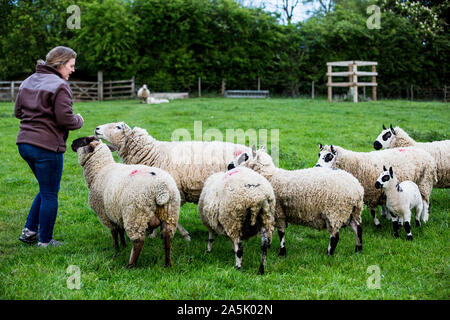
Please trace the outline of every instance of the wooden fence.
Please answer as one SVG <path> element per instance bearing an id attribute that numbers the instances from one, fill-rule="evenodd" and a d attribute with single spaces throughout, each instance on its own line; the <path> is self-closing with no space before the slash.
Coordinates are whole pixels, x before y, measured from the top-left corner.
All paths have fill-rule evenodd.
<path id="1" fill-rule="evenodd" d="M 377 87 L 376 78 L 377 74 L 376 70 L 377 62 L 363 61 L 339 61 L 337 62 L 327 62 L 328 73 L 327 71 L 328 81 L 327 85 L 328 87 L 328 101 L 332 103 L 332 87 L 347 87 L 352 89 L 353 93 L 353 102 L 358 102 L 358 87 L 372 86 L 372 100 L 375 101 L 377 100 L 376 88 Z M 332 76 L 337 77 L 348 77 L 348 82 L 332 82 Z M 333 66 L 338 67 L 348 67 L 348 71 L 340 72 L 333 72 L 332 69 Z M 362 71 L 358 71 L 358 66 L 372 66 L 372 72 Z M 358 82 L 358 76 L 366 77 L 371 76 L 372 78 L 371 82 Z"/>
<path id="2" fill-rule="evenodd" d="M 134 76 L 129 80 L 107 81 L 103 81 L 103 75 L 101 71 L 98 72 L 98 79 L 96 82 L 84 81 L 69 81 L 69 84 L 72 90 L 74 101 L 101 101 L 105 100 L 128 99 L 135 97 L 135 80 Z M 21 81 L 0 81 L 0 101 L 15 101 Z"/>

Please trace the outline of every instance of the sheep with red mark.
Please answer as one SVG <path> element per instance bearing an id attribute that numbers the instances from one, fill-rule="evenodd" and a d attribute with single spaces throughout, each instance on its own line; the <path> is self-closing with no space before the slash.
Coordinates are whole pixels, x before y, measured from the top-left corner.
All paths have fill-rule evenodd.
<path id="1" fill-rule="evenodd" d="M 377 151 L 383 148 L 416 147 L 422 149 L 430 153 L 433 158 L 435 159 L 437 168 L 437 181 L 434 186 L 437 188 L 450 188 L 450 140 L 446 140 L 430 142 L 417 142 L 408 135 L 402 128 L 398 127 L 393 128 L 392 125 L 387 129 L 383 124 L 383 130 L 374 142 L 374 147 Z"/>
<path id="2" fill-rule="evenodd" d="M 143 165 L 128 165 L 116 163 L 108 146 L 94 137 L 83 137 L 73 141 L 72 150 L 78 154 L 79 163 L 83 168 L 85 179 L 89 189 L 89 205 L 96 213 L 101 223 L 111 230 L 115 249 L 119 250 L 118 238 L 119 233 L 122 246 L 126 246 L 124 231 L 133 242 L 133 246 L 129 260 L 128 267 L 135 267 L 137 260 L 142 249 L 147 231 L 150 232 L 160 226 L 165 249 L 165 266 L 171 266 L 171 244 L 179 218 L 180 198 L 175 182 L 171 176 L 163 170 Z"/>

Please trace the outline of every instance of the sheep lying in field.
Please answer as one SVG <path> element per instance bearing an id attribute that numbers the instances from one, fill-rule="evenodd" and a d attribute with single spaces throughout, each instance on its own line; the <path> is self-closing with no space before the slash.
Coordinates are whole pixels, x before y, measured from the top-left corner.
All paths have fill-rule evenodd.
<path id="1" fill-rule="evenodd" d="M 381 164 L 393 167 L 396 172 L 399 181 L 411 180 L 417 184 L 421 193 L 422 198 L 425 202 L 425 214 L 428 215 L 429 201 L 433 186 L 436 181 L 436 163 L 429 153 L 421 149 L 412 147 L 391 149 L 379 151 L 365 152 L 355 152 L 336 146 L 323 146 L 319 144 L 320 151 L 317 165 L 325 167 L 338 168 L 347 171 L 357 178 L 364 188 L 364 202 L 370 210 L 376 226 L 381 226 L 376 216 L 376 206 L 385 204 L 385 199 L 382 190 L 376 189 L 374 182 L 378 177 L 381 170 Z"/>
<path id="2" fill-rule="evenodd" d="M 386 167 L 383 167 L 383 171 L 376 181 L 375 186 L 378 189 L 384 188 L 383 189 L 386 195 L 386 205 L 392 216 L 394 231 L 394 237 L 398 237 L 398 231 L 399 227 L 398 222 L 399 218 L 404 223 L 404 227 L 407 234 L 407 239 L 412 241 L 412 236 L 410 223 L 411 219 L 411 209 L 416 208 L 416 213 L 415 218 L 416 222 L 416 226 L 420 226 L 420 217 L 425 223 L 428 219 L 428 217 L 423 210 L 424 204 L 418 187 L 413 181 L 404 181 L 399 183 L 391 167 L 387 171 Z"/>
<path id="3" fill-rule="evenodd" d="M 383 124 L 383 130 L 374 143 L 374 148 L 377 150 L 384 148 L 410 147 L 409 146 L 420 148 L 430 153 L 436 161 L 437 171 L 437 182 L 433 187 L 440 188 L 450 188 L 450 140 L 437 141 L 431 142 L 417 142 L 410 137 L 404 130 L 399 127 L 392 128 L 392 124 L 388 130 Z"/>
<path id="4" fill-rule="evenodd" d="M 238 157 L 229 165 L 229 169 L 241 165 L 252 169 L 267 179 L 272 185 L 276 199 L 275 222 L 281 242 L 280 255 L 286 255 L 285 238 L 285 231 L 288 223 L 307 226 L 320 230 L 326 228 L 331 236 L 327 252 L 328 255 L 333 255 L 339 239 L 339 230 L 350 223 L 356 237 L 355 253 L 362 250 L 361 212 L 363 207 L 363 200 L 364 190 L 358 181 L 350 174 L 342 170 L 334 170 L 327 168 L 313 168 L 290 171 L 275 167 L 271 157 L 262 148 L 257 151 L 253 150 L 251 154 L 244 154 Z"/>
<path id="5" fill-rule="evenodd" d="M 261 247 L 262 255 L 258 273 L 263 275 L 267 251 L 271 242 L 274 224 L 275 196 L 271 185 L 265 178 L 250 169 L 243 167 L 226 172 L 215 173 L 206 180 L 199 200 L 198 209 L 203 223 L 209 231 L 208 252 L 211 251 L 214 238 L 214 232 L 228 236 L 232 242 L 236 258 L 236 268 L 241 269 L 243 251 L 242 242 L 259 233 L 261 237 Z"/>
<path id="6" fill-rule="evenodd" d="M 101 223 L 110 229 L 114 242 L 114 247 L 118 250 L 117 236 L 119 232 L 122 244 L 125 247 L 124 230 L 133 242 L 133 246 L 130 257 L 128 267 L 134 267 L 144 244 L 145 235 L 146 231 L 151 231 L 160 226 L 165 248 L 165 266 L 171 266 L 171 242 L 175 232 L 179 216 L 180 200 L 179 193 L 172 177 L 163 170 L 142 165 L 127 165 L 115 163 L 109 147 L 94 137 L 83 137 L 73 141 L 72 150 L 78 154 L 79 163 L 83 168 L 85 179 L 89 189 L 89 203 L 92 209 L 96 212 Z"/>
<path id="7" fill-rule="evenodd" d="M 169 100 L 167 99 L 159 99 L 152 97 L 149 96 L 146 101 L 147 101 L 147 104 L 154 104 L 169 103 Z"/>
<path id="8" fill-rule="evenodd" d="M 146 84 L 144 84 L 138 91 L 137 96 L 141 99 L 141 103 L 145 103 L 150 95 L 150 91 L 148 89 Z"/>

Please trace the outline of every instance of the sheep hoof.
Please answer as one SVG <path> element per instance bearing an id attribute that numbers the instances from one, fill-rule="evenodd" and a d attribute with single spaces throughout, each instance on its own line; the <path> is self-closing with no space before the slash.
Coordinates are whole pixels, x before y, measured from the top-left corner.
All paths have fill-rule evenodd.
<path id="1" fill-rule="evenodd" d="M 375 225 L 377 229 L 381 229 L 381 224 L 380 223 Z"/>
<path id="2" fill-rule="evenodd" d="M 419 220 L 415 220 L 416 224 L 416 227 L 420 227 L 421 225 L 421 224 Z"/>
<path id="3" fill-rule="evenodd" d="M 394 233 L 394 238 L 399 238 L 399 234 L 398 233 Z"/>
<path id="4" fill-rule="evenodd" d="M 362 250 L 362 245 L 357 245 L 355 248 L 355 253 L 361 252 Z"/>
<path id="5" fill-rule="evenodd" d="M 241 267 L 235 266 L 235 268 L 237 271 L 241 271 Z"/>
<path id="6" fill-rule="evenodd" d="M 260 266 L 259 270 L 258 271 L 258 275 L 264 275 L 264 266 Z"/>
<path id="7" fill-rule="evenodd" d="M 188 234 L 184 236 L 183 236 L 186 241 L 190 242 L 191 240 L 191 238 L 189 234 Z"/>
<path id="8" fill-rule="evenodd" d="M 407 235 L 407 240 L 411 241 L 412 239 L 413 241 L 413 236 L 411 235 Z"/>
<path id="9" fill-rule="evenodd" d="M 134 264 L 128 264 L 127 267 L 127 269 L 132 269 L 136 267 L 136 265 Z"/>
<path id="10" fill-rule="evenodd" d="M 286 255 L 286 248 L 284 247 L 282 248 L 280 248 L 279 256 L 281 256 L 285 257 Z"/>

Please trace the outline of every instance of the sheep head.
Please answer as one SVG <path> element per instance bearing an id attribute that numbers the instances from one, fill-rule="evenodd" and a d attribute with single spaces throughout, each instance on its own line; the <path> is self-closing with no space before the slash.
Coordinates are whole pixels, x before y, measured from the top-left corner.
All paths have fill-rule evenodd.
<path id="1" fill-rule="evenodd" d="M 132 129 L 124 122 L 119 122 L 115 123 L 110 123 L 98 126 L 94 132 L 96 138 L 106 140 L 111 143 L 115 146 L 119 146 L 127 134 Z"/>

